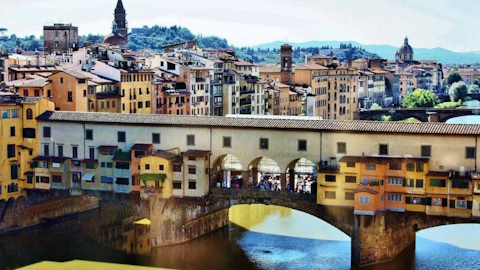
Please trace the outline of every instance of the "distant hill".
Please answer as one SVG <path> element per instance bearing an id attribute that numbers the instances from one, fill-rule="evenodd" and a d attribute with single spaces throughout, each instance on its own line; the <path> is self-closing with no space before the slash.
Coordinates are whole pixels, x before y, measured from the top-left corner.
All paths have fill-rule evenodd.
<path id="1" fill-rule="evenodd" d="M 301 48 L 314 47 L 330 46 L 337 49 L 341 43 L 349 43 L 353 46 L 362 48 L 369 52 L 376 54 L 385 59 L 394 60 L 395 54 L 401 44 L 397 47 L 386 45 L 366 45 L 353 41 L 312 41 L 300 43 L 287 42 L 283 41 L 274 41 L 274 42 L 257 45 L 251 47 L 254 49 L 280 48 L 281 44 L 287 43 L 293 46 L 294 48 L 299 47 Z M 434 48 L 430 49 L 422 48 L 414 48 L 414 58 L 420 60 L 436 60 L 440 63 L 447 64 L 471 64 L 480 63 L 480 51 L 461 53 L 452 51 L 442 48 Z"/>

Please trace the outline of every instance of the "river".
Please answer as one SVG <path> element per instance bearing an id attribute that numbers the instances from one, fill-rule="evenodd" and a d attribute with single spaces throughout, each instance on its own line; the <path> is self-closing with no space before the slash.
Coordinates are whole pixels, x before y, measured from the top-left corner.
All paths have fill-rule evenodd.
<path id="1" fill-rule="evenodd" d="M 332 226 L 310 215 L 291 209 L 268 205 L 245 205 L 232 207 L 230 211 L 231 225 L 184 244 L 151 249 L 147 245 L 137 250 L 144 255 L 129 253 L 121 250 L 132 250 L 130 244 L 134 228 L 128 225 L 131 221 L 129 211 L 113 205 L 104 205 L 98 210 L 94 210 L 63 221 L 59 223 L 43 225 L 0 236 L 0 269 L 15 268 L 46 260 L 55 261 L 68 261 L 76 259 L 182 269 L 350 269 L 350 238 Z M 407 251 L 394 261 L 382 266 L 388 269 L 480 269 L 480 225 L 464 224 L 438 227 L 418 232 L 415 251 Z"/>

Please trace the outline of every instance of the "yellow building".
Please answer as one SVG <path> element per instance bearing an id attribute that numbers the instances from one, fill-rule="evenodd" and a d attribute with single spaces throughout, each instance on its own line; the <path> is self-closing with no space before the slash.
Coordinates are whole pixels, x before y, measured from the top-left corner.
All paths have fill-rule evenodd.
<path id="1" fill-rule="evenodd" d="M 49 76 L 48 78 L 51 82 L 51 95 L 55 104 L 55 110 L 69 111 L 88 112 L 88 105 L 87 90 L 89 77 L 79 72 L 68 70 L 62 70 Z M 50 89 L 47 89 L 47 95 Z"/>
<path id="2" fill-rule="evenodd" d="M 157 150 L 150 154 L 144 156 L 140 158 L 140 191 L 142 196 L 155 195 L 159 195 L 163 198 L 168 198 L 172 196 L 173 182 L 173 172 L 174 164 L 178 164 L 178 160 L 182 158 L 176 153 L 176 150 L 167 151 L 161 150 Z"/>
<path id="3" fill-rule="evenodd" d="M 136 70 L 128 71 L 121 69 L 121 107 L 120 109 L 121 113 L 150 114 L 151 114 L 153 109 L 152 102 L 152 80 L 151 80 L 153 72 L 146 70 Z"/>
<path id="4" fill-rule="evenodd" d="M 17 97 L 10 93 L 6 93 L 0 96 L 0 107 L 1 115 L 0 124 L 1 128 L 0 145 L 0 160 L 2 161 L 0 165 L 0 200 L 7 200 L 11 198 L 15 199 L 24 194 L 22 191 L 26 188 L 34 188 L 33 178 L 29 172 L 29 168 L 33 157 L 37 156 L 39 152 L 38 139 L 39 135 L 38 128 L 38 123 L 34 118 L 48 110 L 54 110 L 53 102 L 40 97 L 36 98 L 32 97 L 25 98 Z"/>

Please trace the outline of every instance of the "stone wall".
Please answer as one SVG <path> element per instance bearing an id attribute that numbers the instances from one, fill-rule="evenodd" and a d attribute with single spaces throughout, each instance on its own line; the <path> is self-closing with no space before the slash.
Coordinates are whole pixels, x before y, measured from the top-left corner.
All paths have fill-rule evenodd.
<path id="1" fill-rule="evenodd" d="M 51 192 L 36 192 L 29 194 L 29 198 L 22 197 L 12 202 L 4 203 L 6 207 L 6 211 L 3 220 L 0 224 L 0 233 L 4 233 L 13 230 L 25 228 L 37 225 L 43 223 L 45 218 L 54 218 L 66 215 L 88 211 L 97 208 L 99 203 L 99 198 L 85 195 L 77 196 L 70 196 L 68 192 L 56 191 Z"/>

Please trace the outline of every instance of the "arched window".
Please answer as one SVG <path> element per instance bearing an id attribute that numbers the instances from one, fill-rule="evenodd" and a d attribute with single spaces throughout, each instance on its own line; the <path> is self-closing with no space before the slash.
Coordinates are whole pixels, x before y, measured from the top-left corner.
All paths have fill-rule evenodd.
<path id="1" fill-rule="evenodd" d="M 33 113 L 32 109 L 27 109 L 26 112 L 26 118 L 29 119 L 33 119 Z"/>

